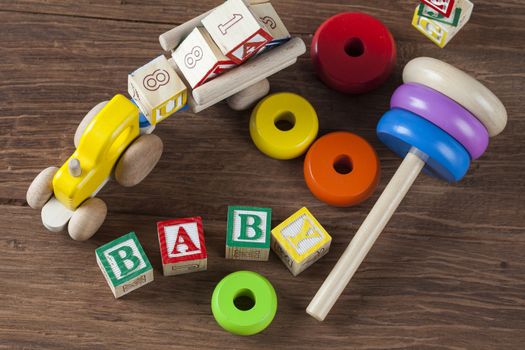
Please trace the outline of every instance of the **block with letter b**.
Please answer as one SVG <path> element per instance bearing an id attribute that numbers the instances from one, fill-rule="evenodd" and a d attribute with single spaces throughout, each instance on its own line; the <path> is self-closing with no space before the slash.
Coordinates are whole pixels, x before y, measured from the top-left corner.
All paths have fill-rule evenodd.
<path id="1" fill-rule="evenodd" d="M 157 224 L 158 236 L 164 275 L 168 276 L 200 271 L 205 271 L 207 268 L 207 254 L 205 244 L 201 217 L 193 217 L 159 222 Z"/>
<path id="2" fill-rule="evenodd" d="M 230 259 L 267 261 L 269 257 L 270 246 L 271 214 L 271 208 L 246 207 L 240 206 L 228 206 L 228 213 L 227 234 L 226 245 L 226 258 Z"/>
<path id="3" fill-rule="evenodd" d="M 189 84 L 193 88 L 198 86 L 213 78 L 224 71 L 234 67 L 235 63 L 225 56 L 213 41 L 206 29 L 202 27 L 197 27 L 188 35 L 172 54 L 173 59 Z"/>
<path id="4" fill-rule="evenodd" d="M 137 104 L 150 123 L 153 126 L 185 106 L 187 99 L 187 89 L 184 83 L 178 75 L 165 57 L 162 55 L 155 59 L 128 75 L 128 93 Z"/>
<path id="5" fill-rule="evenodd" d="M 206 17 L 202 19 L 202 23 L 222 52 L 226 56 L 237 64 L 240 64 L 263 48 L 273 39 L 266 27 L 260 20 L 248 7 L 242 0 L 228 0 L 219 6 Z"/>
<path id="6" fill-rule="evenodd" d="M 251 8 L 254 14 L 259 17 L 259 20 L 266 26 L 267 30 L 272 37 L 272 40 L 266 44 L 266 48 L 269 48 L 277 46 L 289 40 L 290 39 L 290 35 L 287 29 L 275 10 L 270 2 L 265 2 L 267 3 L 262 3 L 251 5 Z"/>
<path id="7" fill-rule="evenodd" d="M 453 16 L 459 16 L 458 18 L 450 16 L 448 20 L 441 16 L 424 7 L 422 9 L 419 4 L 415 10 L 413 18 L 412 25 L 437 45 L 442 48 L 453 39 L 453 38 L 465 25 L 469 20 L 473 10 L 474 4 L 468 0 L 456 0 L 454 7 L 452 10 Z"/>
<path id="8" fill-rule="evenodd" d="M 288 268 L 294 276 L 296 276 L 314 263 L 328 252 L 331 242 L 331 237 L 310 212 L 306 207 L 303 207 L 280 224 L 271 231 L 272 237 L 271 247 L 274 251 Z"/>
<path id="9" fill-rule="evenodd" d="M 134 232 L 131 232 L 123 236 L 96 249 L 96 259 L 99 266 L 115 297 L 118 298 L 148 283 L 153 281 L 153 269 L 147 257 Z"/>

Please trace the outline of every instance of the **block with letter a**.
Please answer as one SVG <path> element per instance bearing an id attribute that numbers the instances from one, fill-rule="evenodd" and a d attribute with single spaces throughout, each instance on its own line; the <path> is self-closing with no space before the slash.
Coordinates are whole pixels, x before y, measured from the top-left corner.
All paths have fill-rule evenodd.
<path id="1" fill-rule="evenodd" d="M 118 298 L 153 281 L 153 269 L 147 257 L 134 232 L 131 232 L 123 236 L 96 249 L 96 256 L 97 262 L 103 274 L 115 297 Z"/>
<path id="2" fill-rule="evenodd" d="M 158 236 L 164 276 L 176 275 L 199 271 L 203 271 L 207 269 L 207 254 L 205 244 L 201 217 L 194 217 L 158 222 L 157 224 Z"/>
<path id="3" fill-rule="evenodd" d="M 314 263 L 328 252 L 331 241 L 331 237 L 310 212 L 306 207 L 303 207 L 280 224 L 271 231 L 272 239 L 271 245 L 272 249 L 278 255 L 294 276 L 296 276 Z"/>
<path id="4" fill-rule="evenodd" d="M 228 216 L 226 246 L 226 252 L 225 254 L 227 259 L 252 260 L 267 261 L 269 257 L 270 245 L 271 215 L 271 208 L 265 208 L 234 206 L 228 206 Z"/>
<path id="5" fill-rule="evenodd" d="M 275 10 L 270 2 L 250 5 L 253 12 L 266 27 L 273 39 L 266 44 L 266 48 L 274 47 L 279 45 L 289 40 L 290 39 L 290 35 L 287 29 Z"/>
<path id="6" fill-rule="evenodd" d="M 242 0 L 228 0 L 219 6 L 203 19 L 202 23 L 224 55 L 231 59 L 235 64 L 240 64 L 266 46 L 266 44 L 272 40 L 272 37 L 265 25 L 261 21 L 248 7 Z"/>
<path id="7" fill-rule="evenodd" d="M 161 121 L 185 106 L 187 98 L 187 89 L 184 83 L 163 55 L 162 55 L 128 75 L 128 93 L 137 104 L 152 126 Z"/>
<path id="8" fill-rule="evenodd" d="M 420 1 L 441 14 L 446 17 L 449 17 L 453 10 L 455 4 L 455 0 L 422 0 Z"/>
<path id="9" fill-rule="evenodd" d="M 225 56 L 213 41 L 206 29 L 202 27 L 197 27 L 188 35 L 172 54 L 173 59 L 184 76 L 189 85 L 194 88 L 202 84 L 223 72 L 235 66 L 234 62 Z"/>

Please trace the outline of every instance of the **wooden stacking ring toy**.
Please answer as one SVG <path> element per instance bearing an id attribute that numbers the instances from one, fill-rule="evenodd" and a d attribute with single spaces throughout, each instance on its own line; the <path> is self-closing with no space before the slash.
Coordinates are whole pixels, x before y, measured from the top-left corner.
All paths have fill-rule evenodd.
<path id="1" fill-rule="evenodd" d="M 426 110 L 417 110 L 425 115 L 420 116 L 402 108 L 393 108 L 382 116 L 377 127 L 377 134 L 380 140 L 393 151 L 404 158 L 401 164 L 346 249 L 308 306 L 306 312 L 322 322 L 325 318 L 351 279 L 422 170 L 432 175 L 450 182 L 460 180 L 467 172 L 470 162 L 470 156 L 463 144 L 468 143 L 461 137 L 458 143 L 454 136 L 464 129 L 442 123 L 442 118 L 449 118 L 450 113 L 437 121 L 435 115 L 430 116 Z M 481 121 L 491 135 L 501 132 L 506 123 L 507 115 L 505 108 L 494 94 L 466 74 L 443 62 L 428 58 L 418 58 L 408 63 L 404 73 L 405 82 L 413 82 L 422 84 L 439 91 L 465 107 Z M 417 97 L 430 109 L 440 102 L 436 94 L 422 94 Z M 477 132 L 482 143 L 486 134 L 482 127 L 473 128 L 471 123 L 469 132 Z M 412 109 L 416 102 L 402 105 Z M 450 112 L 450 109 L 442 109 L 443 113 Z M 450 108 L 450 103 L 440 100 Z M 471 120 L 463 113 L 463 118 Z M 475 154 L 480 153 L 480 149 L 476 149 Z M 394 100 L 392 105 L 399 106 Z M 405 92 L 407 96 L 413 96 Z M 402 91 L 408 87 L 404 86 Z"/>
<path id="2" fill-rule="evenodd" d="M 292 159 L 304 154 L 317 135 L 319 126 L 316 112 L 310 103 L 304 98 L 296 94 L 290 93 L 278 93 L 269 96 L 259 102 L 252 112 L 249 126 L 251 138 L 258 149 L 262 152 L 270 157 L 283 160 Z M 286 123 L 283 128 L 282 123 Z"/>
<path id="3" fill-rule="evenodd" d="M 369 143 L 359 136 L 348 132 L 333 132 L 318 139 L 308 150 L 304 163 L 304 175 L 306 183 L 312 193 L 320 200 L 335 206 L 349 206 L 357 204 L 367 199 L 374 191 L 378 184 L 380 169 L 379 160 L 376 153 Z"/>
<path id="4" fill-rule="evenodd" d="M 336 14 L 324 22 L 316 31 L 313 38 L 310 52 L 312 61 L 317 74 L 324 83 L 335 90 L 345 93 L 356 94 L 368 92 L 380 86 L 390 75 L 395 65 L 396 57 L 396 47 L 394 39 L 387 27 L 377 19 L 364 13 L 348 13 Z"/>
<path id="5" fill-rule="evenodd" d="M 212 296 L 211 307 L 214 317 L 220 326 L 231 333 L 239 335 L 254 335 L 266 329 L 272 321 L 275 315 L 277 308 L 277 297 L 274 289 L 270 282 L 264 277 L 254 272 L 246 271 L 239 271 L 230 274 L 222 279 L 215 288 Z"/>
<path id="6" fill-rule="evenodd" d="M 488 132 L 481 122 L 468 111 L 451 99 L 435 90 L 429 88 L 419 84 L 411 83 L 404 84 L 397 88 L 391 99 L 390 108 L 399 108 L 407 110 L 424 118 L 442 129 L 447 133 L 453 137 L 466 148 L 472 159 L 477 159 L 484 153 L 488 145 L 489 139 Z"/>
<path id="7" fill-rule="evenodd" d="M 403 73 L 403 81 L 406 83 L 418 83 L 424 85 L 440 92 L 458 103 L 471 112 L 486 128 L 490 136 L 496 136 L 505 128 L 507 121 L 507 113 L 505 108 L 501 101 L 491 91 L 478 81 L 466 73 L 446 63 L 436 59 L 427 57 L 422 57 L 411 60 L 405 67 Z"/>

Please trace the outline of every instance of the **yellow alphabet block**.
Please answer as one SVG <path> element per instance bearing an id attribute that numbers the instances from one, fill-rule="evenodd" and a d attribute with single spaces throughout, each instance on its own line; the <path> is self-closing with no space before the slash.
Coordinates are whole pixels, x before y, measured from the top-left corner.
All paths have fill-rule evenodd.
<path id="1" fill-rule="evenodd" d="M 295 277 L 328 252 L 331 241 L 331 237 L 310 212 L 306 207 L 303 207 L 280 224 L 271 231 L 272 237 L 271 248 L 282 260 Z"/>

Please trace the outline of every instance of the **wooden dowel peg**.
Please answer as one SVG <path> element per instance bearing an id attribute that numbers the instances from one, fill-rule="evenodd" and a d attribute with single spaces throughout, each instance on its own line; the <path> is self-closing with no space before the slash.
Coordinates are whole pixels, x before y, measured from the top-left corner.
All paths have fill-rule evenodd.
<path id="1" fill-rule="evenodd" d="M 70 175 L 74 177 L 78 177 L 81 175 L 82 171 L 81 164 L 80 166 L 80 161 L 76 158 L 71 158 L 68 163 L 68 168 Z"/>
<path id="2" fill-rule="evenodd" d="M 426 155 L 417 149 L 412 148 L 403 161 L 350 243 L 312 300 L 307 308 L 307 313 L 318 320 L 323 321 L 358 268 L 405 196 L 425 164 Z"/>

